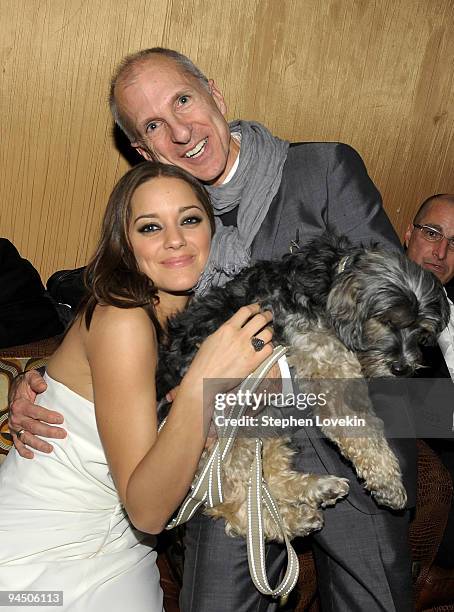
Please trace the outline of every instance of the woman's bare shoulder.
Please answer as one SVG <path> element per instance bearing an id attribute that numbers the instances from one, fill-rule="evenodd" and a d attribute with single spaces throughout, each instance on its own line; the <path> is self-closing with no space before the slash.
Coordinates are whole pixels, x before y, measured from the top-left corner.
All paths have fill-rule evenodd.
<path id="1" fill-rule="evenodd" d="M 128 308 L 120 308 L 109 305 L 97 305 L 94 311 L 89 331 L 90 334 L 95 333 L 102 333 L 106 331 L 115 331 L 119 333 L 132 331 L 140 327 L 145 332 L 156 334 L 154 325 L 144 309 L 140 307 Z"/>
<path id="2" fill-rule="evenodd" d="M 84 339 L 88 354 L 94 350 L 105 350 L 110 347 L 115 350 L 138 350 L 142 347 L 148 350 L 157 351 L 157 336 L 155 326 L 143 308 L 120 308 L 112 306 L 104 306 L 98 305 L 95 309 L 89 330 L 85 330 Z"/>

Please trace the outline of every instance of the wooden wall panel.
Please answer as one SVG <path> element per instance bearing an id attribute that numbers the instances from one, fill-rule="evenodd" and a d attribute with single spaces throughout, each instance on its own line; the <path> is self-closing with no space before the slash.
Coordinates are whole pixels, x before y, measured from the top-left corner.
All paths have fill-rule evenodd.
<path id="1" fill-rule="evenodd" d="M 115 145 L 107 103 L 108 82 L 115 65 L 126 53 L 161 44 L 188 54 L 225 91 L 230 117 L 254 118 L 267 124 L 277 135 L 294 140 L 342 140 L 358 148 L 384 197 L 386 208 L 400 235 L 422 199 L 435 192 L 454 191 L 454 4 L 447 0 L 0 0 L 0 235 L 10 238 L 24 255 L 32 260 L 46 279 L 54 270 L 84 264 L 95 244 L 100 220 L 110 189 L 129 165 Z"/>

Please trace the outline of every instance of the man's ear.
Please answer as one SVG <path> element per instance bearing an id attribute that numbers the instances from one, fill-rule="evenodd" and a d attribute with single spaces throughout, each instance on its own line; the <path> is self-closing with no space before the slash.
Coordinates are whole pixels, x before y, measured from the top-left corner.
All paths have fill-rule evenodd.
<path id="1" fill-rule="evenodd" d="M 131 145 L 145 160 L 150 161 L 154 161 L 152 156 L 151 156 L 150 152 L 145 149 L 137 142 L 130 142 Z"/>
<path id="2" fill-rule="evenodd" d="M 413 230 L 413 224 L 409 224 L 404 235 L 404 244 L 406 248 L 408 248 L 408 244 Z"/>
<path id="3" fill-rule="evenodd" d="M 208 80 L 209 90 L 214 100 L 216 105 L 222 114 L 225 115 L 227 111 L 227 108 L 224 97 L 216 85 L 213 79 Z"/>

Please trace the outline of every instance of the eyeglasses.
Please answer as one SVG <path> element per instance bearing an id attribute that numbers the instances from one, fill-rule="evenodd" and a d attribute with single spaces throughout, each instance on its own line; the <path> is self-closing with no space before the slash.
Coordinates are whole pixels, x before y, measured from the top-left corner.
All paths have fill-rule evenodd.
<path id="1" fill-rule="evenodd" d="M 419 229 L 424 239 L 430 242 L 440 242 L 444 237 L 448 242 L 448 246 L 449 250 L 454 250 L 454 237 L 449 238 L 440 231 L 432 227 L 427 225 L 413 224 L 414 228 Z"/>

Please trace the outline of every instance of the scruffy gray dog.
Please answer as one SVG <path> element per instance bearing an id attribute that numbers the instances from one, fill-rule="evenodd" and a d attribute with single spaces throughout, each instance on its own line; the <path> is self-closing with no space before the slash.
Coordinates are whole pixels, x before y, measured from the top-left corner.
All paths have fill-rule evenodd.
<path id="1" fill-rule="evenodd" d="M 287 358 L 305 391 L 317 394 L 326 389 L 326 380 L 336 379 L 336 384 L 328 385 L 328 398 L 324 407 L 317 406 L 319 420 L 329 417 L 329 423 L 321 427 L 324 435 L 336 444 L 341 454 L 352 463 L 358 476 L 379 504 L 398 510 L 405 506 L 406 498 L 398 462 L 383 433 L 383 423 L 374 413 L 368 396 L 366 380 L 370 378 L 410 375 L 422 365 L 419 345 L 435 344 L 438 335 L 448 323 L 449 307 L 442 286 L 435 276 L 419 267 L 400 253 L 351 245 L 347 239 L 324 235 L 277 262 L 260 262 L 245 270 L 223 288 L 214 288 L 206 295 L 191 302 L 188 308 L 169 323 L 169 342 L 162 352 L 157 383 L 162 395 L 179 383 L 201 342 L 244 305 L 257 302 L 265 309 L 273 311 L 274 342 L 288 347 Z M 303 536 L 323 526 L 322 507 L 333 504 L 348 493 L 348 481 L 339 477 L 304 474 L 293 469 L 294 451 L 288 437 L 263 439 L 263 475 L 280 509 L 288 537 Z M 204 512 L 227 520 L 227 533 L 245 535 L 247 520 L 246 495 L 254 447 L 253 439 L 242 437 L 237 439 L 223 466 L 224 503 Z M 335 425 L 336 418 L 350 415 L 365 418 L 360 437 L 356 428 Z M 268 539 L 282 540 L 282 536 L 271 517 L 265 512 L 265 534 Z M 357 379 L 352 393 L 351 380 Z"/>

